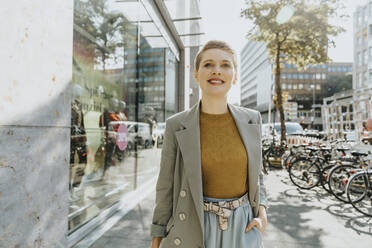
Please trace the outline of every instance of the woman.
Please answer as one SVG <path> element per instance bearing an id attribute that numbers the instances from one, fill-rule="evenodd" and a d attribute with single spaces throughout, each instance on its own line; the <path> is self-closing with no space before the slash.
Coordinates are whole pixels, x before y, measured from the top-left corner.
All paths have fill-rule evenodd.
<path id="1" fill-rule="evenodd" d="M 209 41 L 201 50 L 196 57 L 194 75 L 202 91 L 201 101 L 188 110 L 179 113 L 169 118 L 166 123 L 159 176 L 156 188 L 156 202 L 151 230 L 152 241 L 151 248 L 181 247 L 188 248 L 225 248 L 262 247 L 262 238 L 267 222 L 266 211 L 267 201 L 262 175 L 261 144 L 261 118 L 259 112 L 236 106 L 227 103 L 227 94 L 232 85 L 236 84 L 237 76 L 237 66 L 235 53 L 226 42 L 218 41 Z"/>

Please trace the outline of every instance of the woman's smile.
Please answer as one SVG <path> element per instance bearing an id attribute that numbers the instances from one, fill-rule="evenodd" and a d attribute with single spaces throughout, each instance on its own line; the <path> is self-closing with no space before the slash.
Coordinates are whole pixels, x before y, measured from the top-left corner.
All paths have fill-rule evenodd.
<path id="1" fill-rule="evenodd" d="M 209 83 L 213 85 L 220 85 L 224 83 L 225 83 L 222 79 L 216 78 L 212 78 L 208 80 Z"/>

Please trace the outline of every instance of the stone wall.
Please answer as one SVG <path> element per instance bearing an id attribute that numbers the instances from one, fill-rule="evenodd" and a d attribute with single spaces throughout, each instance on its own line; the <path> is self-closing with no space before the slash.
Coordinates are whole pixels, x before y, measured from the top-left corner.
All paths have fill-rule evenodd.
<path id="1" fill-rule="evenodd" d="M 72 76 L 72 62 L 73 0 L 62 1 L 58 0 L 19 0 L 4 2 L 0 10 L 0 143 L 0 247 L 67 247 L 68 183 L 69 172 L 70 116 L 70 87 Z"/>

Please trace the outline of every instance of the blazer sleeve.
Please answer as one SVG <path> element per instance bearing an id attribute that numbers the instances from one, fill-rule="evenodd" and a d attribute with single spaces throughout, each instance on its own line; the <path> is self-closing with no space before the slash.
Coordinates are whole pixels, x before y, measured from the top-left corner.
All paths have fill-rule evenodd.
<path id="1" fill-rule="evenodd" d="M 266 210 L 268 209 L 268 205 L 267 194 L 266 188 L 264 184 L 264 174 L 262 169 L 259 175 L 260 191 L 260 198 L 259 205 L 263 205 L 266 209 Z M 262 141 L 261 143 L 262 138 L 262 134 L 261 130 L 262 126 L 262 120 L 260 112 L 257 111 L 258 117 L 257 125 L 258 124 L 259 124 L 260 132 L 259 131 L 260 139 L 259 143 L 260 145 L 260 150 L 262 153 Z M 261 166 L 259 167 L 263 168 L 262 159 L 261 160 Z M 262 158 L 262 156 L 260 153 L 260 157 Z"/>
<path id="2" fill-rule="evenodd" d="M 166 122 L 163 145 L 161 155 L 160 169 L 158 178 L 156 186 L 156 197 L 151 228 L 151 237 L 165 237 L 167 234 L 166 229 L 168 222 L 172 215 L 173 203 L 173 190 L 174 170 L 177 150 L 175 132 L 173 129 L 169 119 Z"/>

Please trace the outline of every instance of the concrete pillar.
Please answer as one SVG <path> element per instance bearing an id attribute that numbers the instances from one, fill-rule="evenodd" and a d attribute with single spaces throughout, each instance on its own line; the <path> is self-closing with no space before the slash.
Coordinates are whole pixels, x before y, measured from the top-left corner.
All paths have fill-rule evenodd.
<path id="1" fill-rule="evenodd" d="M 45 1 L 41 0 L 5 1 L 0 9 L 0 81 L 0 247 L 67 247 L 66 237 L 67 233 L 69 160 L 70 128 L 70 87 L 72 75 L 73 0 L 64 1 L 56 0 Z"/>

